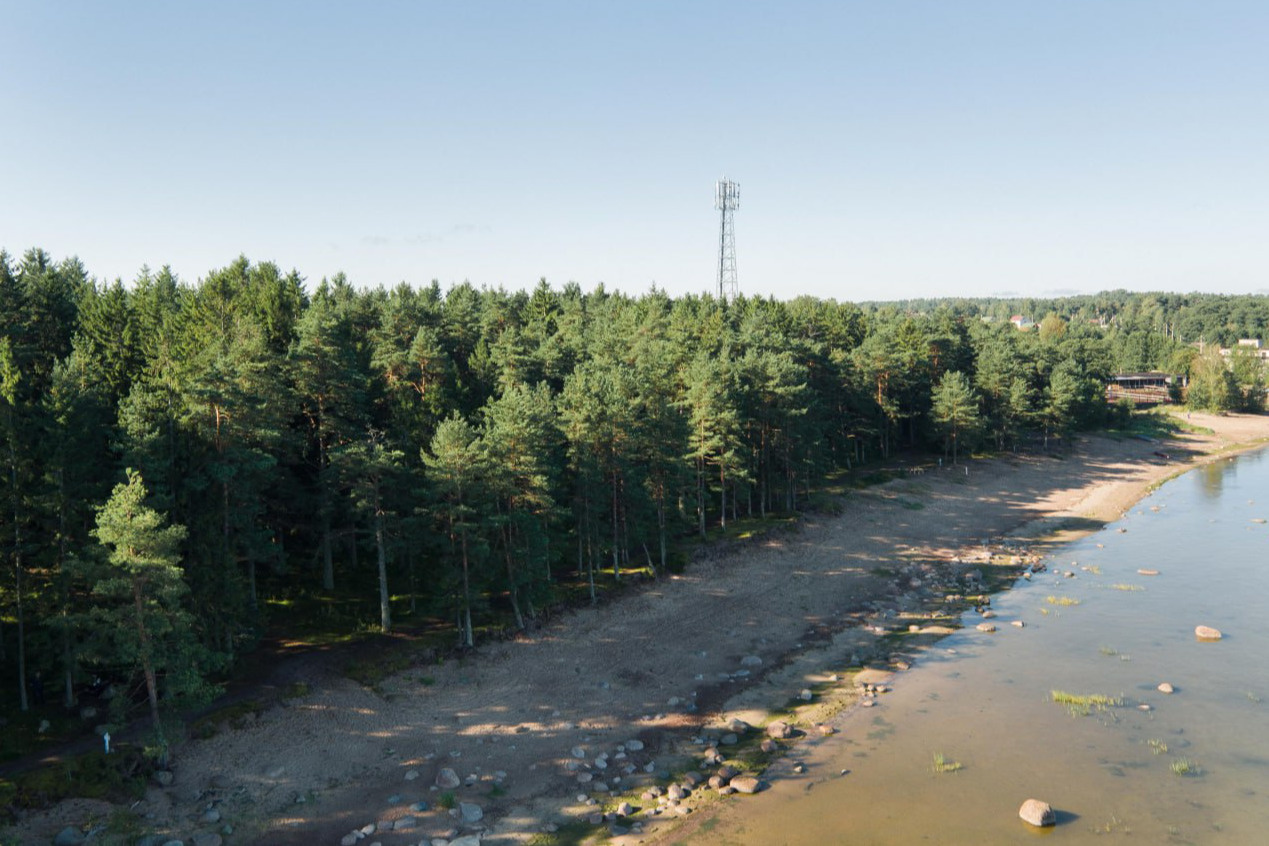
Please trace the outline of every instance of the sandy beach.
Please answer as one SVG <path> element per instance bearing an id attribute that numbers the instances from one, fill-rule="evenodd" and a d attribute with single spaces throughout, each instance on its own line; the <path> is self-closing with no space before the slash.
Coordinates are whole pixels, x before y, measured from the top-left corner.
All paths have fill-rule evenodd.
<path id="1" fill-rule="evenodd" d="M 1194 465 L 1269 440 L 1269 417 L 1193 415 L 1189 422 L 1215 431 L 1161 442 L 1088 436 L 1052 455 L 1005 456 L 953 466 L 915 468 L 903 478 L 847 495 L 838 514 L 808 516 L 797 528 L 704 555 L 682 575 L 651 583 L 599 608 L 571 611 L 528 635 L 479 647 L 471 657 L 411 668 L 371 691 L 319 660 L 291 662 L 271 683 L 305 691 L 234 727 L 179 749 L 170 786 L 153 786 L 134 808 L 147 828 L 197 843 L 336 844 L 375 823 L 366 845 L 399 846 L 474 836 L 489 844 L 524 843 L 638 793 L 698 759 L 701 732 L 735 716 L 759 726 L 828 663 L 853 658 L 864 663 L 885 650 L 880 634 L 928 606 L 935 586 L 995 561 L 1023 561 L 1043 546 L 1116 518 L 1152 487 Z M 8 833 L 25 843 L 49 843 L 62 827 L 109 815 L 107 804 L 78 799 L 30 816 Z M 658 817 L 621 838 L 644 842 L 690 838 L 694 816 L 675 811 Z M 854 703 L 855 684 L 793 718 L 805 730 Z M 456 787 L 435 786 L 446 768 L 462 782 Z"/>

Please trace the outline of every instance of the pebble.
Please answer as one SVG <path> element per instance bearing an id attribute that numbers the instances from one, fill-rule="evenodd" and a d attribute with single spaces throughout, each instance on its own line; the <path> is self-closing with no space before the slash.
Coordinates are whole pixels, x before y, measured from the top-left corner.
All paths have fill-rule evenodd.
<path id="1" fill-rule="evenodd" d="M 1222 633 L 1218 629 L 1204 625 L 1200 625 L 1195 628 L 1195 634 L 1199 639 L 1208 640 L 1218 640 L 1223 637 Z"/>
<path id="2" fill-rule="evenodd" d="M 1165 694 L 1170 694 L 1174 693 L 1174 689 L 1173 685 L 1167 682 L 1163 682 L 1157 686 L 1157 690 Z"/>

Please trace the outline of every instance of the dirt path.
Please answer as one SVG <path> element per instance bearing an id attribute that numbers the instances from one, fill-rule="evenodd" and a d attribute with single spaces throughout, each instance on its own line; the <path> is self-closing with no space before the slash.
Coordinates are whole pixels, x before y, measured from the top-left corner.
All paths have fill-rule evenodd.
<path id="1" fill-rule="evenodd" d="M 840 515 L 811 517 L 799 529 L 696 562 L 686 574 L 652 584 L 604 607 L 569 613 L 529 636 L 480 648 L 474 657 L 399 673 L 376 693 L 321 669 L 303 676 L 309 694 L 281 703 L 244 726 L 182 749 L 170 788 L 153 788 L 136 809 L 148 826 L 180 836 L 234 829 L 227 843 L 337 844 L 355 828 L 381 822 L 370 841 L 395 846 L 480 831 L 488 844 L 527 842 L 546 823 L 564 823 L 589 810 L 579 799 L 600 780 L 620 791 L 674 765 L 679 744 L 722 708 L 780 702 L 790 694 L 788 668 L 835 633 L 859 627 L 862 617 L 918 601 L 910 567 L 956 567 L 1007 535 L 1028 543 L 1061 528 L 1078 530 L 1118 516 L 1154 484 L 1208 454 L 1269 437 L 1269 417 L 1195 415 L 1192 422 L 1216 429 L 1215 436 L 1187 436 L 1167 444 L 1088 437 L 1062 457 L 1001 458 L 927 471 L 849 496 Z M 28 818 L 12 832 L 24 843 L 47 843 L 67 822 L 78 823 L 97 806 L 71 803 Z M 481 806 L 484 818 L 468 826 L 441 807 L 449 799 Z M 582 768 L 594 781 L 579 785 L 573 748 L 589 763 L 606 750 L 611 766 Z M 431 788 L 443 766 L 468 783 L 449 791 Z M 736 676 L 746 655 L 763 661 L 748 676 Z M 381 825 L 404 817 L 414 820 L 393 831 Z M 218 822 L 199 822 L 210 808 L 222 817 Z"/>

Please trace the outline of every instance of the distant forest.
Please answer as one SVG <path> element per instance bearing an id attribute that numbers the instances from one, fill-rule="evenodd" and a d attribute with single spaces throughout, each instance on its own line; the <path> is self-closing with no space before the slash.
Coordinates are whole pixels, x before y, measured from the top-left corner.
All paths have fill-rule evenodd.
<path id="1" fill-rule="evenodd" d="M 0 254 L 0 675 L 23 711 L 32 696 L 74 704 L 78 688 L 101 676 L 158 706 L 207 689 L 278 619 L 303 624 L 288 608 L 355 617 L 347 624 L 386 631 L 400 620 L 446 620 L 458 645 L 472 646 L 482 626 L 525 627 L 570 589 L 584 596 L 637 572 L 664 573 L 684 541 L 739 521 L 797 512 L 827 474 L 888 458 L 897 450 L 937 450 L 951 461 L 974 449 L 1001 450 L 1109 423 L 1126 410 L 1106 404 L 1104 383 L 1115 372 L 1161 369 L 1190 378 L 1192 403 L 1217 408 L 1260 408 L 1265 384 L 1255 355 L 1236 356 L 1230 368 L 1214 348 L 1269 334 L 1269 298 L 1120 292 L 1050 300 L 954 299 L 859 305 L 801 297 L 788 300 L 625 294 L 540 283 L 531 291 L 425 287 L 359 288 L 339 274 L 308 286 L 296 272 L 240 258 L 194 282 L 144 268 L 130 284 L 96 282 L 77 259 L 57 261 L 35 248 L 19 258 Z M 1023 332 L 1008 321 L 1015 314 L 1039 324 Z"/>

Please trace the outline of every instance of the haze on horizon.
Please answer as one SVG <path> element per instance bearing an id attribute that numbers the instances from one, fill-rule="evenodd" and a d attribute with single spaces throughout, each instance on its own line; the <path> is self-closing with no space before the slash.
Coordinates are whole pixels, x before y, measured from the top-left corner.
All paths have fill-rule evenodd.
<path id="1" fill-rule="evenodd" d="M 1073 0 L 1065 3 L 965 2 L 735 4 L 731 3 L 442 2 L 173 4 L 64 2 L 0 2 L 6 33 L 0 79 L 9 125 L 0 136 L 0 245 L 16 255 L 36 245 L 58 258 L 77 254 L 96 278 L 132 280 L 142 265 L 167 265 L 190 282 L 244 254 L 317 279 L 342 271 L 358 286 L 462 282 L 512 289 L 574 281 L 639 294 L 655 284 L 672 295 L 712 290 L 718 242 L 713 183 L 725 174 L 743 186 L 736 226 L 740 289 L 749 294 L 871 300 L 940 296 L 1046 296 L 1114 289 L 1250 293 L 1269 289 L 1269 169 L 1268 8 L 1261 3 Z"/>

